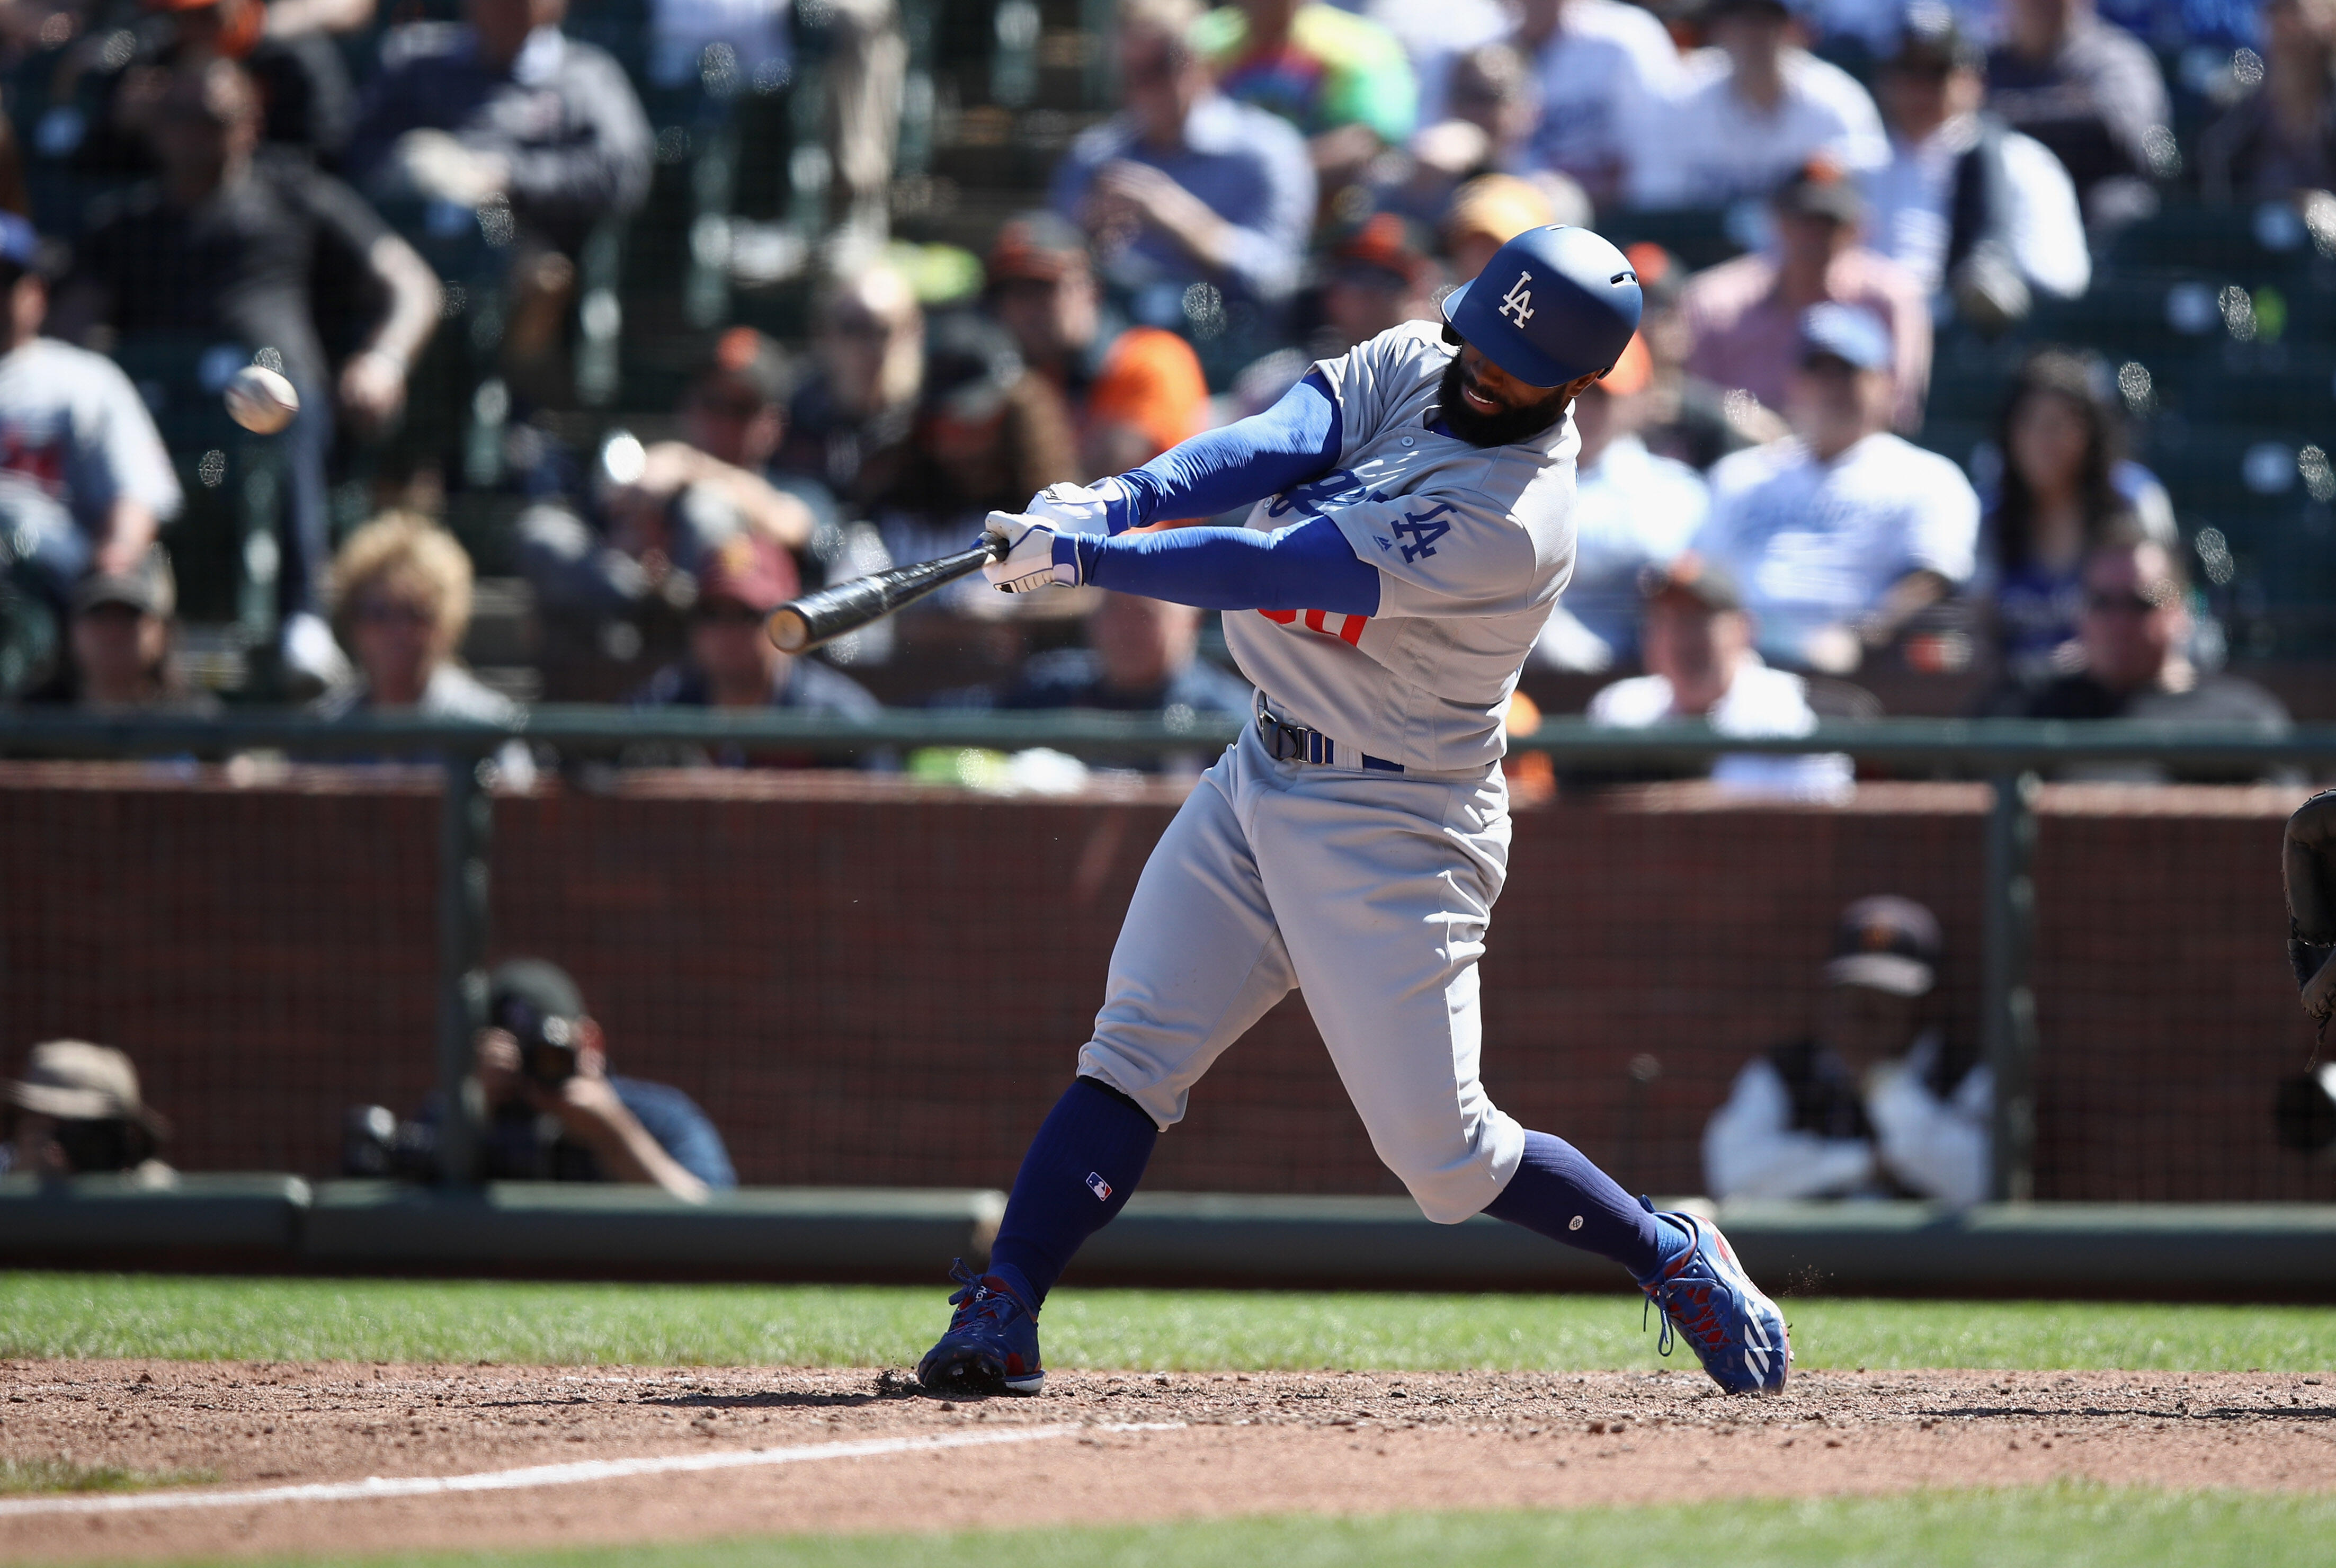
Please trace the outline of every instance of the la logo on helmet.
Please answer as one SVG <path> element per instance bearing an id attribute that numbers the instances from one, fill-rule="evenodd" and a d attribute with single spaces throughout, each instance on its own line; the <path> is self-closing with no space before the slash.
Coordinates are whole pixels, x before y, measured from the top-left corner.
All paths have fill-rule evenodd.
<path id="1" fill-rule="evenodd" d="M 1497 314 L 1511 317 L 1515 325 L 1521 327 L 1535 314 L 1531 305 L 1531 296 L 1526 287 L 1532 278 L 1531 272 L 1521 272 L 1517 280 L 1497 308 Z"/>

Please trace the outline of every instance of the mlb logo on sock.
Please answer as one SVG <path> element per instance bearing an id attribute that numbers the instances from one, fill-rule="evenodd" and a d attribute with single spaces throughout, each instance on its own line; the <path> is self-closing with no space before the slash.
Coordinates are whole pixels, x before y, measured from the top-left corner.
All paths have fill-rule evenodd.
<path id="1" fill-rule="evenodd" d="M 1098 1173 L 1090 1172 L 1085 1180 L 1088 1186 L 1099 1201 L 1107 1202 L 1112 1195 L 1113 1188 Z"/>

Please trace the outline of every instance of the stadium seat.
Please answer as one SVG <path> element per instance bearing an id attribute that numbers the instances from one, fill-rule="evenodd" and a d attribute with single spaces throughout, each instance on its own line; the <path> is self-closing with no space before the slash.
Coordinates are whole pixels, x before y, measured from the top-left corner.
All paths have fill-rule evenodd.
<path id="1" fill-rule="evenodd" d="M 2272 204 L 2253 208 L 2169 203 L 2156 216 L 2130 225 L 2116 237 L 2104 261 L 2106 271 L 2128 276 L 2145 270 L 2177 269 L 2227 273 L 2240 282 L 2301 282 L 2336 274 L 2336 265 L 2316 247 L 2302 219 L 2286 204 Z"/>
<path id="2" fill-rule="evenodd" d="M 1729 209 L 1684 209 L 1673 210 L 1624 209 L 1599 216 L 1600 231 L 1621 247 L 1647 241 L 1661 245 L 1690 270 L 1699 270 L 1740 255 L 1746 248 L 1731 228 Z"/>

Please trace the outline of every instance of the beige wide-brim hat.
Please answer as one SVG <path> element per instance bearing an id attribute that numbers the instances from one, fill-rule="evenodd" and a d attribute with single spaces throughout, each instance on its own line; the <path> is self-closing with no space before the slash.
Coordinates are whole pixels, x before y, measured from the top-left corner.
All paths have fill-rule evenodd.
<path id="1" fill-rule="evenodd" d="M 112 1047 L 66 1038 L 34 1045 L 24 1076 L 4 1085 L 7 1100 L 24 1110 L 64 1120 L 127 1119 L 142 1125 L 158 1136 L 168 1135 L 168 1122 L 141 1103 L 136 1072 L 127 1054 Z"/>

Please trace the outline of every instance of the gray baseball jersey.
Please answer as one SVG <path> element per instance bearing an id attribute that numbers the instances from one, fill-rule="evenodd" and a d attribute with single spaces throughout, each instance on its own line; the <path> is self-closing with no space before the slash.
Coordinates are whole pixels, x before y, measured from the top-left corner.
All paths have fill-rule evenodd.
<path id="1" fill-rule="evenodd" d="M 1368 618 L 1312 610 L 1227 613 L 1223 621 L 1230 651 L 1282 718 L 1416 772 L 1481 771 L 1505 752 L 1504 713 L 1523 664 L 1571 574 L 1574 554 L 1573 495 L 1578 440 L 1571 415 L 1533 440 L 1483 449 L 1435 429 L 1440 377 L 1455 353 L 1435 325 L 1411 321 L 1319 365 L 1341 411 L 1338 467 L 1317 480 L 1257 503 L 1247 526 L 1267 531 L 1319 516 L 1332 520 L 1361 558 L 1382 571 L 1379 612 Z"/>

